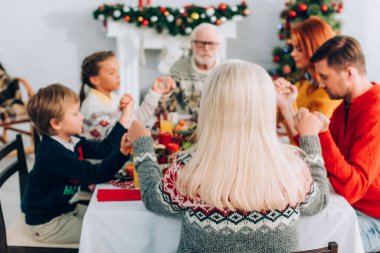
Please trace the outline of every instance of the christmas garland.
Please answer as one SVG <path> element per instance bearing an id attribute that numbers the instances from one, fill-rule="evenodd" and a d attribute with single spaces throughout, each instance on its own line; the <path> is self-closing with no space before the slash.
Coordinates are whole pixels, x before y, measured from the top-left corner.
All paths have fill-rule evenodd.
<path id="1" fill-rule="evenodd" d="M 141 8 L 124 6 L 123 4 L 109 5 L 100 5 L 93 13 L 94 19 L 102 21 L 104 26 L 108 25 L 106 21 L 110 18 L 115 21 L 119 21 L 128 23 L 135 24 L 139 27 L 148 27 L 155 28 L 158 33 L 162 33 L 165 29 L 170 34 L 174 36 L 179 34 L 182 35 L 189 35 L 194 28 L 201 23 L 209 23 L 219 25 L 235 17 L 245 16 L 249 15 L 249 10 L 245 1 L 244 1 L 234 7 L 224 3 L 219 4 L 218 7 L 213 6 L 205 7 L 194 5 L 188 5 L 181 8 L 161 7 L 152 7 L 150 6 Z"/>

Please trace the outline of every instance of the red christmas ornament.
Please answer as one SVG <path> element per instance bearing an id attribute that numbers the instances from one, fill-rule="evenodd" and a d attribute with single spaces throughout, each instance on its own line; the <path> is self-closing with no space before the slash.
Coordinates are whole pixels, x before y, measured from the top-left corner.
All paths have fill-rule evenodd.
<path id="1" fill-rule="evenodd" d="M 241 4 L 242 6 L 246 6 L 246 4 L 247 6 L 246 1 L 242 1 Z"/>
<path id="2" fill-rule="evenodd" d="M 105 8 L 103 5 L 101 7 L 100 5 L 98 9 L 100 10 L 104 10 Z"/>
<path id="3" fill-rule="evenodd" d="M 342 9 L 337 9 L 336 11 L 337 13 L 341 13 Z"/>
<path id="4" fill-rule="evenodd" d="M 185 17 L 189 14 L 187 12 L 183 12 L 182 15 L 183 16 Z"/>
<path id="5" fill-rule="evenodd" d="M 223 11 L 225 11 L 227 9 L 227 5 L 225 3 L 221 3 L 223 4 L 220 4 L 218 8 Z"/>
<path id="6" fill-rule="evenodd" d="M 322 13 L 323 12 L 327 12 L 328 10 L 328 6 L 326 5 L 322 5 L 321 8 Z"/>
<path id="7" fill-rule="evenodd" d="M 279 34 L 279 39 L 282 40 L 284 39 L 284 36 L 281 32 L 281 34 Z"/>
<path id="8" fill-rule="evenodd" d="M 280 61 L 280 56 L 279 55 L 275 55 L 273 58 L 273 61 L 277 63 Z"/>
<path id="9" fill-rule="evenodd" d="M 341 10 L 344 6 L 344 3 L 342 2 L 339 3 L 339 7 Z"/>
<path id="10" fill-rule="evenodd" d="M 309 6 L 304 3 L 300 3 L 298 6 L 298 10 L 301 12 L 303 12 L 307 11 L 308 7 Z"/>
<path id="11" fill-rule="evenodd" d="M 296 17 L 297 15 L 296 11 L 292 10 L 288 12 L 289 17 L 292 18 Z"/>
<path id="12" fill-rule="evenodd" d="M 284 65 L 282 69 L 283 74 L 289 74 L 291 71 L 291 67 L 288 65 Z"/>
<path id="13" fill-rule="evenodd" d="M 143 20 L 142 25 L 144 26 L 148 26 L 149 25 L 149 21 L 147 20 Z"/>
<path id="14" fill-rule="evenodd" d="M 162 13 L 166 11 L 166 8 L 164 7 L 160 7 L 160 12 L 162 12 Z"/>
<path id="15" fill-rule="evenodd" d="M 124 19 L 127 23 L 128 22 L 131 20 L 130 16 L 125 16 Z"/>

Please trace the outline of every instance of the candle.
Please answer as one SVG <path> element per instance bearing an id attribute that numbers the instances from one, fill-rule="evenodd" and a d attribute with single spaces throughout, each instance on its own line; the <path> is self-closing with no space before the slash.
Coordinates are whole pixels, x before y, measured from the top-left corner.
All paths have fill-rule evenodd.
<path id="1" fill-rule="evenodd" d="M 147 0 L 146 2 L 147 6 L 150 6 L 151 4 L 151 0 Z"/>
<path id="2" fill-rule="evenodd" d="M 133 184 L 135 189 L 139 189 L 139 180 L 137 172 L 135 168 L 133 170 Z"/>
<path id="3" fill-rule="evenodd" d="M 143 8 L 144 6 L 144 2 L 143 1 L 145 0 L 138 0 L 138 6 L 139 8 Z"/>
<path id="4" fill-rule="evenodd" d="M 135 189 L 139 189 L 139 183 L 138 174 L 135 167 L 135 159 L 136 159 L 134 155 L 133 157 L 133 184 Z M 133 148 L 130 153 L 131 153 L 132 156 L 134 152 L 133 153 Z"/>
<path id="5" fill-rule="evenodd" d="M 165 146 L 171 142 L 172 141 L 172 137 L 170 133 L 161 133 L 158 135 L 159 143 L 164 145 L 165 145 Z"/>

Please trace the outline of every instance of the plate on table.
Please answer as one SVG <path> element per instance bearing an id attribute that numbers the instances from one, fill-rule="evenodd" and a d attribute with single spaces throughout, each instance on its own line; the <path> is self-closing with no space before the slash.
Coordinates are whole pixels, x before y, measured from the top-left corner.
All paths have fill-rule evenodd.
<path id="1" fill-rule="evenodd" d="M 174 127 L 173 132 L 177 134 L 183 135 L 184 136 L 188 136 L 192 135 L 195 131 L 197 126 L 197 123 L 193 121 L 190 121 L 180 120 L 176 126 Z"/>

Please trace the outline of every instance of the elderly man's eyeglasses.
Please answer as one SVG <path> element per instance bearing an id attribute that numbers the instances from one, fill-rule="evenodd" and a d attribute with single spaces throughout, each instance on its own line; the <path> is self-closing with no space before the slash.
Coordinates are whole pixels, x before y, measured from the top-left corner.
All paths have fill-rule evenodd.
<path id="1" fill-rule="evenodd" d="M 206 48 L 204 47 L 209 46 L 209 48 L 213 48 L 212 49 L 216 48 L 219 44 L 218 42 L 202 41 L 198 40 L 193 40 L 192 43 L 198 48 Z"/>

